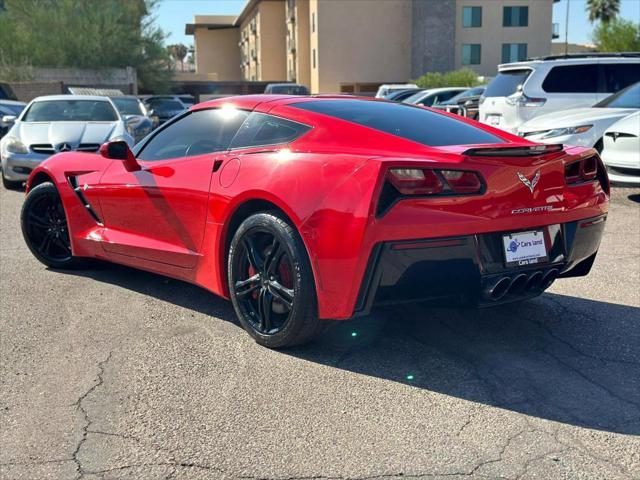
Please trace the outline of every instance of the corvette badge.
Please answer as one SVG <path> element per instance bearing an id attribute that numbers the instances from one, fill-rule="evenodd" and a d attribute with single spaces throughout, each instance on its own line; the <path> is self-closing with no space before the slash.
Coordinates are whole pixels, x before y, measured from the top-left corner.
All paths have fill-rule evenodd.
<path id="1" fill-rule="evenodd" d="M 533 195 L 533 192 L 539 180 L 540 176 L 540 172 L 538 169 L 531 180 L 527 179 L 525 175 L 520 172 L 516 172 L 519 179 L 525 186 L 529 188 L 530 191 Z"/>

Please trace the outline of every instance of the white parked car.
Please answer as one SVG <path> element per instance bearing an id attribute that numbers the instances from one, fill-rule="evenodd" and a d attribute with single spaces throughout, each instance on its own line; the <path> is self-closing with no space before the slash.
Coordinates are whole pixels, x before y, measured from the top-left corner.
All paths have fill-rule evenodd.
<path id="1" fill-rule="evenodd" d="M 40 96 L 31 101 L 16 120 L 13 126 L 0 142 L 0 156 L 2 167 L 2 180 L 5 188 L 19 188 L 36 166 L 55 153 L 69 151 L 97 152 L 101 144 L 110 140 L 119 139 L 125 140 L 130 146 L 134 146 L 134 139 L 127 131 L 125 121 L 109 98 L 100 96 L 72 95 Z"/>
<path id="2" fill-rule="evenodd" d="M 415 89 L 420 88 L 416 84 L 410 83 L 404 84 L 384 84 L 379 87 L 377 92 L 374 98 L 386 98 L 389 94 L 400 90 Z"/>
<path id="3" fill-rule="evenodd" d="M 604 135 L 601 157 L 607 169 L 610 181 L 614 183 L 640 186 L 640 112 L 637 112 L 618 121 L 608 128 Z"/>
<path id="4" fill-rule="evenodd" d="M 441 88 L 436 88 L 424 90 L 421 90 L 415 94 L 410 96 L 403 100 L 403 103 L 407 103 L 429 107 L 448 100 L 452 98 L 460 93 L 468 90 L 468 87 L 443 87 Z"/>
<path id="5" fill-rule="evenodd" d="M 520 126 L 517 134 L 532 141 L 546 143 L 559 143 L 570 145 L 589 147 L 595 147 L 598 151 L 602 150 L 604 132 L 607 128 L 619 120 L 631 114 L 640 110 L 640 82 L 639 82 L 611 96 L 589 108 L 579 108 L 564 110 L 536 117 Z"/>
<path id="6" fill-rule="evenodd" d="M 515 133 L 520 125 L 540 115 L 571 108 L 588 107 L 640 80 L 640 53 L 622 54 L 597 54 L 592 53 L 563 56 L 553 56 L 540 59 L 499 65 L 498 75 L 490 82 L 481 98 L 479 109 L 481 122 Z"/>

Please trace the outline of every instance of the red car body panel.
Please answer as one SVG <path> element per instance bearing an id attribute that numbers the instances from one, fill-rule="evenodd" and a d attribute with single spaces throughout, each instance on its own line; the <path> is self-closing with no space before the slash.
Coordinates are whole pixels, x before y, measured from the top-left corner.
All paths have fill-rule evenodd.
<path id="1" fill-rule="evenodd" d="M 596 181 L 568 187 L 564 175 L 565 163 L 594 154 L 592 149 L 576 148 L 534 157 L 472 157 L 462 154 L 470 145 L 433 148 L 357 124 L 290 106 L 293 102 L 322 101 L 322 98 L 252 95 L 197 104 L 192 110 L 221 107 L 228 104 L 240 109 L 259 111 L 309 125 L 313 129 L 290 144 L 257 147 L 154 162 L 139 161 L 142 170 L 127 172 L 121 162 L 88 153 L 64 153 L 53 156 L 32 172 L 27 187 L 51 177 L 57 186 L 65 207 L 74 255 L 101 258 L 195 283 L 223 297 L 228 297 L 225 266 L 230 221 L 236 211 L 248 202 L 268 202 L 283 211 L 297 228 L 306 247 L 315 277 L 320 318 L 345 319 L 353 316 L 371 253 L 379 242 L 442 238 L 526 229 L 581 220 L 604 215 L 608 208 L 607 188 Z M 401 199 L 383 217 L 375 214 L 388 168 L 414 166 L 472 170 L 481 174 L 487 187 L 482 195 Z M 531 142 L 451 114 L 456 120 L 476 125 L 514 145 L 531 146 Z M 516 178 L 517 171 L 530 178 L 540 170 L 539 187 L 532 192 Z M 97 219 L 86 209 L 74 186 L 91 207 Z M 544 211 L 525 211 L 543 205 Z"/>

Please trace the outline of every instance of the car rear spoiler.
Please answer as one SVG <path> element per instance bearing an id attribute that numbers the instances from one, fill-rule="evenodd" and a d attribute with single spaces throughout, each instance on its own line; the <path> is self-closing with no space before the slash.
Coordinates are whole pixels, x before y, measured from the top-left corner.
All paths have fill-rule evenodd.
<path id="1" fill-rule="evenodd" d="M 561 152 L 564 148 L 562 144 L 549 144 L 547 145 L 513 146 L 497 147 L 488 147 L 472 148 L 463 152 L 463 155 L 472 156 L 497 157 L 521 157 L 538 156 L 553 153 Z"/>

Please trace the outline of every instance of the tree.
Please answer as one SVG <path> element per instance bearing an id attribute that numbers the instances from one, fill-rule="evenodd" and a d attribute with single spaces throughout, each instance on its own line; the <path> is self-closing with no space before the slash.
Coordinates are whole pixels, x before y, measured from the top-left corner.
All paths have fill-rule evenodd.
<path id="1" fill-rule="evenodd" d="M 188 48 L 183 44 L 179 43 L 180 44 L 173 44 L 168 46 L 167 48 L 170 54 L 173 58 L 177 64 L 179 61 L 181 68 L 182 72 L 184 69 L 184 60 L 188 52 Z"/>
<path id="2" fill-rule="evenodd" d="M 153 13 L 157 0 L 4 0 L 5 11 L 0 14 L 0 66 L 7 65 L 14 68 L 41 67 L 71 67 L 95 69 L 112 67 L 121 68 L 129 66 L 136 68 L 140 87 L 147 90 L 160 91 L 168 89 L 170 76 L 168 55 L 164 45 L 165 34 L 155 25 Z"/>
<path id="3" fill-rule="evenodd" d="M 589 14 L 589 21 L 592 23 L 599 20 L 603 23 L 608 23 L 617 16 L 620 10 L 620 0 L 587 0 L 587 10 Z"/>
<path id="4" fill-rule="evenodd" d="M 448 72 L 444 74 L 437 72 L 428 72 L 416 80 L 415 83 L 421 88 L 456 87 L 471 87 L 479 84 L 477 75 L 472 69 L 464 68 L 459 70 Z"/>
<path id="5" fill-rule="evenodd" d="M 602 22 L 593 30 L 592 38 L 599 51 L 608 52 L 635 52 L 640 51 L 640 25 L 624 19 L 614 19 L 606 23 Z"/>

